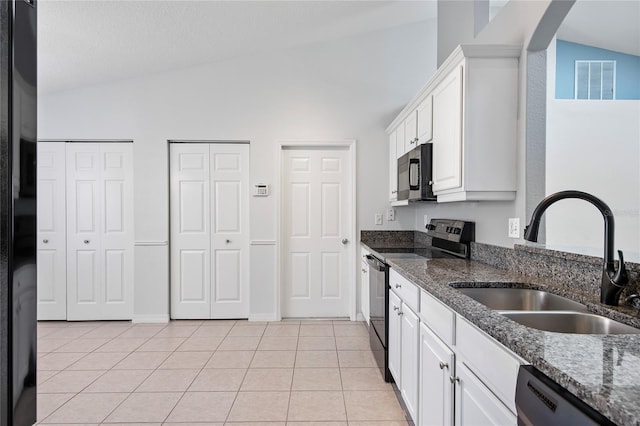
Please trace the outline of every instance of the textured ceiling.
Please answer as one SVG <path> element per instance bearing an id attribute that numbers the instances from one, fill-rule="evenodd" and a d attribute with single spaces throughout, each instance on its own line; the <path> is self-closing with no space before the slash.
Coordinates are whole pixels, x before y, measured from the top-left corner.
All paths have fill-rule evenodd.
<path id="1" fill-rule="evenodd" d="M 38 16 L 38 69 L 39 91 L 43 93 L 63 90 L 192 66 L 226 59 L 350 36 L 435 18 L 436 1 L 180 1 L 64 0 L 40 0 Z"/>

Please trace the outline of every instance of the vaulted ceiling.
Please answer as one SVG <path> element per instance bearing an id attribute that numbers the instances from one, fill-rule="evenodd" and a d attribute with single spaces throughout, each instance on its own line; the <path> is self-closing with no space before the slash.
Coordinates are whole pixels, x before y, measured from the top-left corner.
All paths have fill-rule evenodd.
<path id="1" fill-rule="evenodd" d="M 151 0 L 136 1 L 110 0 L 41 0 L 38 4 L 38 69 L 39 89 L 41 93 L 64 90 L 223 60 L 230 58 L 282 49 L 370 32 L 436 18 L 436 1 L 202 1 L 180 0 L 169 1 Z"/>

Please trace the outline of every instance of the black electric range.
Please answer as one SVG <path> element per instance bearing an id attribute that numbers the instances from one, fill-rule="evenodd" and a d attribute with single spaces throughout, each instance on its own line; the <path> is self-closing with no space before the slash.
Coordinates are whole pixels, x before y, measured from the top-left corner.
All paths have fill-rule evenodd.
<path id="1" fill-rule="evenodd" d="M 389 294 L 389 269 L 388 260 L 397 259 L 426 259 L 457 258 L 468 259 L 470 255 L 470 244 L 475 238 L 475 226 L 473 222 L 444 219 L 432 219 L 430 223 L 426 226 L 427 234 L 430 238 L 430 244 L 426 245 L 398 247 L 396 243 L 381 247 L 370 247 L 374 252 L 366 257 L 369 265 L 369 273 L 370 345 L 383 376 L 387 382 L 394 381 L 388 368 L 388 352 L 387 348 L 388 334 Z"/>

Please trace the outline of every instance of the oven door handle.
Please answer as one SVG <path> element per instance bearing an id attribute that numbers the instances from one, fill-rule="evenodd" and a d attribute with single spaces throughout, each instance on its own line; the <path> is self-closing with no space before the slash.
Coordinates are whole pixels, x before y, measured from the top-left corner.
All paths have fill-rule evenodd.
<path id="1" fill-rule="evenodd" d="M 383 263 L 378 260 L 378 259 L 371 255 L 366 255 L 367 261 L 368 264 L 373 267 L 378 271 L 383 272 L 386 270 L 387 266 Z"/>

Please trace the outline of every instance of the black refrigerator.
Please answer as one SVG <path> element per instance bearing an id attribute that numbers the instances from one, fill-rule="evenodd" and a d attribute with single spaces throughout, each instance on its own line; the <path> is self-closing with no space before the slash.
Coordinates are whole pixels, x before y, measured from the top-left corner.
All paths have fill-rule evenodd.
<path id="1" fill-rule="evenodd" d="M 20 426 L 33 424 L 36 420 L 36 310 L 37 306 L 36 233 L 36 155 L 37 128 L 36 9 L 36 0 L 0 0 L 0 425 Z"/>

